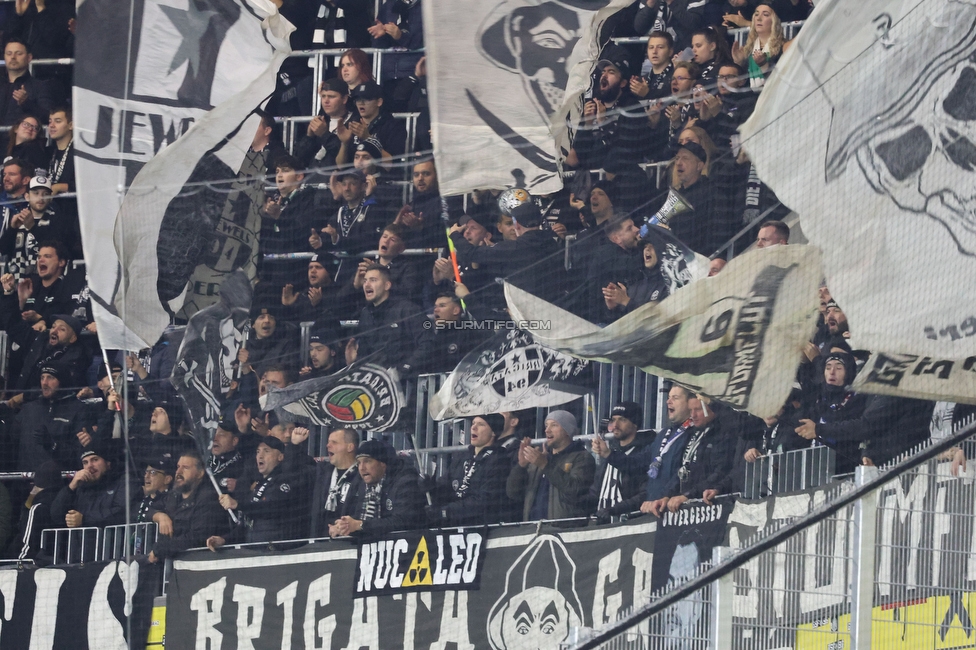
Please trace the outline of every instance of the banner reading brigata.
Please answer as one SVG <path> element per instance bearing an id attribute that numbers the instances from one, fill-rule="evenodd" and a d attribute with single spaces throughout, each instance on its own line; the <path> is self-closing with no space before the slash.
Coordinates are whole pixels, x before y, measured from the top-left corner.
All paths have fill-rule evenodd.
<path id="1" fill-rule="evenodd" d="M 122 4 L 105 0 L 79 2 L 75 73 L 73 97 L 78 202 L 90 293 L 100 341 L 104 348 L 136 350 L 153 345 L 183 302 L 188 282 L 196 266 L 206 258 L 225 210 L 228 190 L 232 189 L 259 121 L 255 111 L 274 91 L 278 67 L 291 50 L 287 39 L 294 27 L 280 16 L 270 0 L 209 0 L 171 3 L 143 0 Z"/>
<path id="2" fill-rule="evenodd" d="M 0 625 L 0 648 L 7 650 L 44 650 L 66 648 L 74 650 L 97 650 L 144 646 L 149 626 L 154 596 L 160 591 L 162 567 L 143 562 L 130 563 L 111 561 L 41 569 L 27 568 L 11 568 L 0 570 L 0 612 L 4 612 Z M 132 644 L 127 646 L 126 635 L 131 628 Z"/>

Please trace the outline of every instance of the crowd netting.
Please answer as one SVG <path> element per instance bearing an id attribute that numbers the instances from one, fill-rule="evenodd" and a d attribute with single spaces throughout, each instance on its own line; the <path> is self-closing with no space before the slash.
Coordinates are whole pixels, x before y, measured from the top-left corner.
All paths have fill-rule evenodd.
<path id="1" fill-rule="evenodd" d="M 427 401 L 450 370 L 493 332 L 463 324 L 508 321 L 500 277 L 593 323 L 607 324 L 673 291 L 646 228 L 665 226 L 691 251 L 710 258 L 710 276 L 747 248 L 802 243 L 797 217 L 764 185 L 740 147 L 737 129 L 751 114 L 764 83 L 810 10 L 807 2 L 640 2 L 607 23 L 601 37 L 606 44 L 565 161 L 562 190 L 546 196 L 494 189 L 442 197 L 431 142 L 420 3 L 386 0 L 337 11 L 331 2 L 283 3 L 282 10 L 297 27 L 292 48 L 324 52 L 289 58 L 238 176 L 225 182 L 240 218 L 239 231 L 221 229 L 190 284 L 186 306 L 154 345 L 137 353 L 100 349 L 88 298 L 75 199 L 70 92 L 75 3 L 49 0 L 42 12 L 33 2 L 0 4 L 6 74 L 0 77 L 0 118 L 4 137 L 2 255 L 0 465 L 0 543 L 8 558 L 60 563 L 149 551 L 161 559 L 195 546 L 380 533 L 400 529 L 589 516 L 594 526 L 626 513 L 659 514 L 689 501 L 744 491 L 750 498 L 821 485 L 864 464 L 883 465 L 920 442 L 941 436 L 973 410 L 968 406 L 856 394 L 849 386 L 869 353 L 851 345 L 856 329 L 823 285 L 816 334 L 805 347 L 792 392 L 777 417 L 761 420 L 627 368 L 594 365 L 588 395 L 549 414 L 542 408 L 436 423 L 426 413 Z M 268 389 L 326 375 L 365 357 L 397 371 L 407 399 L 397 424 L 382 434 L 306 425 L 282 411 L 265 413 L 258 400 Z M 188 318 L 218 300 L 222 276 L 240 267 L 253 282 L 249 327 L 241 339 L 225 341 L 217 432 L 195 437 L 170 378 Z M 762 602 L 759 623 L 774 636 L 792 599 L 809 597 L 776 582 L 761 593 L 747 582 L 776 566 L 816 561 L 816 574 L 833 575 L 851 561 L 850 545 L 818 551 L 827 538 L 849 539 L 850 520 L 840 515 L 824 523 L 833 533 L 787 543 L 736 574 L 736 587 Z M 775 639 L 757 639 L 737 621 L 741 647 L 778 647 Z M 115 526 L 128 521 L 148 524 L 137 537 L 119 541 Z M 671 613 L 638 634 L 662 643 Z M 563 480 L 541 480 L 543 466 L 558 455 Z M 683 648 L 704 644 L 705 623 L 696 623 Z M 706 612 L 712 595 L 706 589 L 687 607 Z M 898 557 L 907 550 L 881 539 L 878 552 Z M 176 511 L 179 499 L 196 499 L 193 518 Z M 964 464 L 967 450 L 953 447 L 944 460 Z M 840 608 L 845 594 L 818 592 Z M 893 579 L 882 587 L 894 593 L 904 586 Z"/>

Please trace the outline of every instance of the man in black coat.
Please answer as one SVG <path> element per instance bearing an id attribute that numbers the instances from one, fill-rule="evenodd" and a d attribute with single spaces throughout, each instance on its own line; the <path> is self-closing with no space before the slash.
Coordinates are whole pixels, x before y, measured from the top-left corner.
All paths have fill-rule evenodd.
<path id="1" fill-rule="evenodd" d="M 673 234 L 695 252 L 707 256 L 712 254 L 731 237 L 731 224 L 716 219 L 713 190 L 708 177 L 703 175 L 707 154 L 701 146 L 692 141 L 679 147 L 675 160 L 675 172 L 678 179 L 678 186 L 674 188 L 691 204 L 692 210 L 673 216 L 668 224 Z"/>
<path id="2" fill-rule="evenodd" d="M 78 319 L 65 314 L 52 315 L 53 325 L 46 331 L 37 332 L 24 359 L 19 378 L 14 383 L 16 388 L 27 390 L 37 386 L 43 368 L 56 362 L 65 372 L 62 383 L 65 388 L 83 385 L 83 375 L 91 362 L 91 355 L 78 337 L 84 332 L 84 327 Z M 34 396 L 27 394 L 24 401 L 29 401 Z"/>
<path id="3" fill-rule="evenodd" d="M 608 323 L 620 316 L 612 313 L 607 308 L 603 292 L 610 284 L 621 284 L 629 288 L 633 287 L 642 276 L 643 262 L 639 231 L 630 217 L 614 217 L 604 226 L 605 236 L 597 238 L 594 253 L 588 257 L 587 280 L 587 294 L 588 319 L 600 323 Z"/>
<path id="4" fill-rule="evenodd" d="M 422 324 L 423 316 L 422 310 L 416 305 L 391 294 L 392 285 L 389 269 L 379 264 L 372 264 L 364 273 L 363 290 L 367 303 L 360 315 L 356 336 L 349 341 L 345 350 L 345 359 L 348 366 L 358 359 L 379 353 L 373 361 L 383 366 L 395 368 L 404 376 L 417 373 L 423 368 L 428 357 L 428 339 L 423 336 Z"/>
<path id="5" fill-rule="evenodd" d="M 34 79 L 29 70 L 30 63 L 33 58 L 25 41 L 16 36 L 7 41 L 4 52 L 6 75 L 0 75 L 0 124 L 9 126 L 26 115 L 47 115 L 54 104 L 47 82 Z"/>
<path id="6" fill-rule="evenodd" d="M 25 504 L 26 512 L 21 513 L 19 533 L 12 542 L 8 556 L 20 560 L 33 560 L 38 564 L 41 550 L 40 546 L 42 533 L 45 529 L 57 527 L 52 518 L 51 509 L 54 500 L 64 484 L 58 463 L 49 461 L 35 470 L 33 480 L 33 487 Z"/>
<path id="7" fill-rule="evenodd" d="M 179 457 L 172 489 L 168 494 L 160 507 L 149 510 L 149 518 L 158 524 L 159 535 L 149 557 L 150 562 L 171 558 L 176 554 L 190 548 L 203 546 L 211 536 L 223 534 L 227 530 L 228 516 L 219 503 L 217 495 L 206 478 L 203 459 L 194 451 L 188 451 Z"/>
<path id="8" fill-rule="evenodd" d="M 506 486 L 511 467 L 511 461 L 506 451 L 496 444 L 497 437 L 504 429 L 505 418 L 499 414 L 486 414 L 472 418 L 469 433 L 469 447 L 467 451 L 455 454 L 452 459 L 448 480 L 440 485 L 440 503 L 427 507 L 428 523 L 433 526 L 455 526 L 492 524 L 500 522 L 508 501 Z"/>
<path id="9" fill-rule="evenodd" d="M 72 528 L 96 526 L 100 527 L 125 523 L 127 499 L 125 482 L 130 480 L 128 476 L 113 477 L 111 472 L 112 462 L 105 457 L 109 455 L 104 444 L 85 448 L 81 455 L 82 468 L 75 473 L 70 483 L 60 491 L 51 507 L 52 518 L 56 525 Z M 132 484 L 129 489 L 128 499 L 138 498 L 141 493 L 137 485 Z"/>
<path id="10" fill-rule="evenodd" d="M 423 498 L 418 477 L 412 466 L 397 457 L 392 447 L 378 440 L 370 440 L 361 444 L 357 452 L 358 469 L 363 483 L 353 502 L 357 507 L 357 513 L 343 515 L 329 528 L 332 537 L 354 535 L 358 537 L 377 538 L 394 531 L 410 530 L 422 527 L 425 521 Z"/>
<path id="11" fill-rule="evenodd" d="M 591 444 L 593 452 L 599 457 L 596 476 L 590 491 L 590 497 L 595 503 L 597 517 L 605 520 L 610 516 L 637 511 L 644 500 L 647 477 L 646 470 L 624 470 L 605 462 L 613 450 L 628 456 L 642 449 L 653 441 L 655 432 L 638 429 L 643 421 L 642 409 L 636 402 L 622 401 L 611 408 L 608 429 L 613 438 L 607 441 L 601 436 L 595 436 Z"/>
<path id="12" fill-rule="evenodd" d="M 78 458 L 83 449 L 81 437 L 77 435 L 82 430 L 86 416 L 84 404 L 75 397 L 70 380 L 70 374 L 62 363 L 54 362 L 41 368 L 39 381 L 41 398 L 27 403 L 18 415 L 16 421 L 20 434 L 19 457 L 17 467 L 24 471 L 33 471 L 46 462 L 53 460 L 66 468 L 78 467 Z"/>
<path id="13" fill-rule="evenodd" d="M 242 476 L 249 464 L 253 465 L 253 459 L 245 459 L 240 448 L 241 435 L 235 422 L 228 420 L 220 420 L 213 438 L 209 463 L 210 470 L 221 489 L 225 493 L 233 493 L 236 489 L 237 480 Z"/>
<path id="14" fill-rule="evenodd" d="M 478 264 L 495 277 L 502 277 L 522 289 L 553 303 L 562 302 L 566 292 L 566 274 L 563 259 L 563 249 L 554 239 L 551 234 L 541 229 L 542 217 L 539 208 L 530 202 L 521 204 L 512 210 L 517 236 L 514 241 L 503 241 L 489 247 L 472 245 L 463 236 L 465 226 L 455 225 L 450 230 L 450 236 L 457 252 L 459 264 Z"/>
<path id="15" fill-rule="evenodd" d="M 354 499 L 363 492 L 362 479 L 359 474 L 356 458 L 359 441 L 359 433 L 352 429 L 336 429 L 330 433 L 327 442 L 328 461 L 316 463 L 314 474 L 311 478 L 313 488 L 310 509 L 310 533 L 312 537 L 329 537 L 329 529 L 343 514 L 357 512 L 358 506 Z M 292 443 L 301 443 L 308 435 L 308 430 L 297 426 L 292 435 Z M 286 452 L 286 464 L 293 468 L 299 461 L 294 454 L 288 455 L 289 448 Z"/>

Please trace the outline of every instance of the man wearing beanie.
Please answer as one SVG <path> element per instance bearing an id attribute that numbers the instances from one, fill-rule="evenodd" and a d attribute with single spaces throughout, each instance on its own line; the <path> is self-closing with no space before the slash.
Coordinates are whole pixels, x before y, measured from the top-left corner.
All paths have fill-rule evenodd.
<path id="1" fill-rule="evenodd" d="M 309 339 L 309 365 L 301 368 L 300 373 L 300 379 L 304 380 L 326 376 L 339 371 L 345 364 L 336 362 L 340 358 L 344 359 L 344 355 L 338 356 L 340 335 L 338 330 L 317 324 L 310 330 Z"/>
<path id="2" fill-rule="evenodd" d="M 52 506 L 52 516 L 57 526 L 63 525 L 70 528 L 96 526 L 100 527 L 125 523 L 126 505 L 126 490 L 125 481 L 130 480 L 124 475 L 114 479 L 111 471 L 113 463 L 109 458 L 112 456 L 107 443 L 94 443 L 81 453 L 82 468 L 75 473 L 69 485 L 61 489 Z M 129 491 L 131 498 L 137 498 L 141 492 L 137 485 L 132 484 Z"/>
<path id="3" fill-rule="evenodd" d="M 334 282 L 328 267 L 331 266 L 331 257 L 323 253 L 315 253 L 308 263 L 305 283 L 290 282 L 284 285 L 281 293 L 282 315 L 285 320 L 296 323 L 314 321 L 320 326 L 330 326 L 338 328 L 340 317 L 344 315 L 355 302 L 354 292 L 346 286 L 341 287 Z"/>
<path id="4" fill-rule="evenodd" d="M 380 537 L 392 531 L 417 529 L 424 525 L 423 499 L 417 474 L 413 466 L 397 456 L 392 447 L 378 440 L 369 440 L 359 445 L 356 458 L 362 482 L 355 496 L 344 504 L 353 512 L 344 514 L 329 527 L 331 537 L 355 535 L 371 538 Z"/>
<path id="5" fill-rule="evenodd" d="M 82 430 L 86 418 L 84 404 L 76 399 L 71 388 L 71 372 L 59 361 L 53 361 L 41 367 L 39 377 L 39 399 L 27 402 L 15 419 L 20 432 L 19 455 L 16 467 L 23 471 L 34 471 L 47 461 L 54 460 L 67 469 L 78 467 L 82 444 L 76 433 Z"/>
<path id="6" fill-rule="evenodd" d="M 572 439 L 579 432 L 575 417 L 564 409 L 549 412 L 545 421 L 545 443 L 541 450 L 532 446 L 530 438 L 524 438 L 519 448 L 517 464 L 512 468 L 507 481 L 507 494 L 510 499 L 523 501 L 523 521 L 580 517 L 590 514 L 585 507 L 585 498 L 593 481 L 595 470 L 595 463 L 592 456 L 581 442 Z"/>
<path id="7" fill-rule="evenodd" d="M 627 513 L 638 510 L 644 499 L 645 486 L 647 479 L 646 471 L 635 470 L 625 471 L 606 462 L 612 451 L 617 451 L 628 456 L 642 449 L 653 441 L 654 431 L 638 430 L 643 420 L 642 408 L 635 402 L 623 401 L 612 406 L 607 430 L 612 435 L 608 440 L 601 436 L 595 436 L 591 442 L 592 451 L 599 457 L 596 480 L 594 481 L 590 496 L 596 503 L 596 510 L 598 517 L 605 517 Z"/>
<path id="8" fill-rule="evenodd" d="M 507 455 L 497 444 L 498 437 L 504 429 L 505 419 L 501 414 L 485 414 L 472 418 L 469 431 L 470 444 L 467 452 L 455 454 L 452 460 L 448 479 L 439 484 L 438 503 L 428 508 L 428 523 L 433 526 L 478 525 L 498 523 L 507 504 L 506 487 L 510 466 Z"/>
<path id="9" fill-rule="evenodd" d="M 25 504 L 26 512 L 22 512 L 20 519 L 20 529 L 12 544 L 8 557 L 14 557 L 19 560 L 38 560 L 42 532 L 46 529 L 56 527 L 50 508 L 64 483 L 57 462 L 49 461 L 42 464 L 34 473 L 32 489 Z"/>

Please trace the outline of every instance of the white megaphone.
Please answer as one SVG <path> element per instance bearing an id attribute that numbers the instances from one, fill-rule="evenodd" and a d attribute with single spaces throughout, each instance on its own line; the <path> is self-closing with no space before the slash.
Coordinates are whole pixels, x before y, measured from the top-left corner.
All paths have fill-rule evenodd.
<path id="1" fill-rule="evenodd" d="M 680 214 L 694 210 L 694 206 L 678 192 L 672 188 L 669 192 L 668 196 L 665 202 L 658 212 L 648 219 L 645 225 L 641 229 L 641 235 L 645 237 L 648 225 L 656 225 L 667 227 L 671 219 Z"/>

